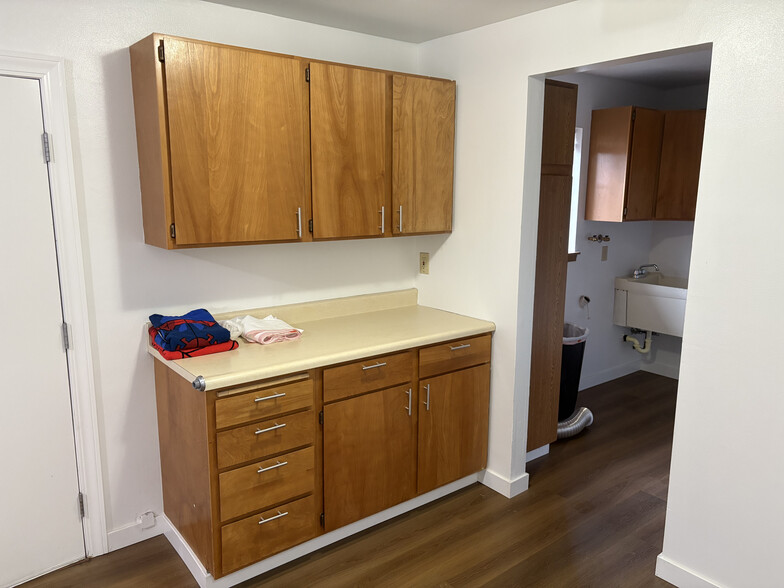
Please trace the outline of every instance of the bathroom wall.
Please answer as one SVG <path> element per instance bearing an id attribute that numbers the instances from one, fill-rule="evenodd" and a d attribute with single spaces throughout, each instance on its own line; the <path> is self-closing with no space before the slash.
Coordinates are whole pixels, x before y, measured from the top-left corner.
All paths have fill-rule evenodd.
<path id="1" fill-rule="evenodd" d="M 590 135 L 591 114 L 594 109 L 631 105 L 653 108 L 705 108 L 707 84 L 665 90 L 637 83 L 632 83 L 586 73 L 559 76 L 554 79 L 578 84 L 577 126 L 583 128 L 583 154 L 581 163 L 577 234 L 578 260 L 569 263 L 565 304 L 565 320 L 590 329 L 580 383 L 581 390 L 641 369 L 677 378 L 680 352 L 680 338 L 661 335 L 654 338 L 654 351 L 643 357 L 621 339 L 629 330 L 612 324 L 615 276 L 630 274 L 633 269 L 645 263 L 656 263 L 664 274 L 683 277 L 688 276 L 693 223 L 680 221 L 656 222 L 651 221 L 620 223 L 586 221 L 584 217 Z M 610 235 L 611 241 L 601 243 L 588 241 L 587 237 L 595 234 Z M 578 303 L 581 294 L 592 299 L 587 308 L 581 308 Z M 607 261 L 601 261 L 602 249 L 607 246 Z"/>

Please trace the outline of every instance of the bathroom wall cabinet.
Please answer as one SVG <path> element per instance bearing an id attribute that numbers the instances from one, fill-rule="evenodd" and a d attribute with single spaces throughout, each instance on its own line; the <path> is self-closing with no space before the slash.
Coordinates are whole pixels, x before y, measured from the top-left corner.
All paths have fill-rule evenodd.
<path id="1" fill-rule="evenodd" d="M 705 111 L 662 111 L 630 106 L 593 111 L 590 142 L 585 216 L 586 220 L 621 222 L 637 220 L 693 220 L 701 153 Z"/>
<path id="2" fill-rule="evenodd" d="M 155 34 L 130 47 L 145 242 L 164 248 L 386 236 L 451 231 L 455 84 L 451 81 L 363 68 Z"/>

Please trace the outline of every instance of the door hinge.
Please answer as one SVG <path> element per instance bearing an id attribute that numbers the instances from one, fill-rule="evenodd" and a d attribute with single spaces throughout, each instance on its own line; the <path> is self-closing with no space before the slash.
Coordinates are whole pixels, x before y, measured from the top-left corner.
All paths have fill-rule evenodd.
<path id="1" fill-rule="evenodd" d="M 313 233 L 313 219 L 309 219 L 308 224 L 309 232 L 312 233 Z"/>
<path id="2" fill-rule="evenodd" d="M 165 62 L 165 53 L 163 40 L 161 40 L 159 45 L 158 48 L 158 58 L 159 62 Z"/>
<path id="3" fill-rule="evenodd" d="M 636 110 L 633 110 L 632 113 L 632 121 L 636 120 Z"/>
<path id="4" fill-rule="evenodd" d="M 86 516 L 86 512 L 85 499 L 83 492 L 79 492 L 78 495 L 78 500 L 79 512 L 82 519 Z"/>
<path id="5" fill-rule="evenodd" d="M 176 234 L 175 225 L 173 222 L 170 226 L 170 236 L 173 240 L 174 239 L 176 238 Z"/>
<path id="6" fill-rule="evenodd" d="M 324 423 L 324 413 L 322 409 L 319 414 L 319 424 L 323 425 Z"/>
<path id="7" fill-rule="evenodd" d="M 62 322 L 62 337 L 64 349 L 66 351 L 71 348 L 71 341 L 70 330 L 69 326 L 66 322 Z"/>
<path id="8" fill-rule="evenodd" d="M 309 67 L 306 67 L 305 72 L 305 76 L 306 82 L 310 83 L 310 71 Z"/>
<path id="9" fill-rule="evenodd" d="M 49 137 L 48 132 L 43 132 L 42 137 L 43 152 L 45 163 L 49 163 L 51 160 L 51 154 L 50 141 Z"/>
<path id="10" fill-rule="evenodd" d="M 320 524 L 323 529 L 325 526 L 325 515 L 323 511 L 320 515 Z"/>
<path id="11" fill-rule="evenodd" d="M 626 217 L 627 213 L 627 207 L 624 207 L 623 210 L 623 217 Z"/>

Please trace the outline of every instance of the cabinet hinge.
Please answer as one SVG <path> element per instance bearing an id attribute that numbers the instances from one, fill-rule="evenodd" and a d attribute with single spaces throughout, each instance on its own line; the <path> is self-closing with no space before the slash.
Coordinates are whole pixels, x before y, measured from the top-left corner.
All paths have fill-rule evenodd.
<path id="1" fill-rule="evenodd" d="M 165 62 L 165 53 L 163 40 L 161 40 L 158 47 L 158 58 L 159 62 Z"/>
<path id="2" fill-rule="evenodd" d="M 623 217 L 626 217 L 627 213 L 627 207 L 624 207 L 623 210 Z"/>
<path id="3" fill-rule="evenodd" d="M 173 239 L 177 238 L 176 237 L 175 225 L 173 222 L 170 226 L 170 237 Z"/>
<path id="4" fill-rule="evenodd" d="M 320 524 L 323 529 L 325 526 L 325 515 L 323 511 L 320 515 Z"/>
<path id="5" fill-rule="evenodd" d="M 319 414 L 319 424 L 323 425 L 324 423 L 324 413 L 322 409 Z"/>
<path id="6" fill-rule="evenodd" d="M 305 72 L 305 76 L 306 82 L 310 83 L 310 71 L 309 67 L 306 67 Z"/>
<path id="7" fill-rule="evenodd" d="M 309 219 L 308 224 L 309 232 L 312 233 L 313 233 L 313 219 Z"/>
<path id="8" fill-rule="evenodd" d="M 51 156 L 50 141 L 48 133 L 44 131 L 42 134 L 42 138 L 43 152 L 45 163 L 49 163 L 51 160 Z"/>
<path id="9" fill-rule="evenodd" d="M 64 349 L 66 351 L 71 348 L 71 343 L 70 330 L 69 325 L 65 322 L 63 322 L 61 327 L 62 331 L 62 337 Z"/>
<path id="10" fill-rule="evenodd" d="M 80 517 L 83 518 L 86 516 L 85 498 L 83 493 L 79 491 L 78 496 L 78 502 Z"/>

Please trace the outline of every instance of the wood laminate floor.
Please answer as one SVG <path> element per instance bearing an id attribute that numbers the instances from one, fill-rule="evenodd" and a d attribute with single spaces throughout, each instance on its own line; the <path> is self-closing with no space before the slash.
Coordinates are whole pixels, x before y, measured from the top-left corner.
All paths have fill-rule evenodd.
<path id="1" fill-rule="evenodd" d="M 578 437 L 552 444 L 550 454 L 528 464 L 531 489 L 509 501 L 479 483 L 242 584 L 243 588 L 305 586 L 333 587 L 352 586 L 416 587 L 420 586 L 599 587 L 665 587 L 671 585 L 653 576 L 656 556 L 661 552 L 677 381 L 641 372 L 581 392 L 577 404 L 591 408 L 596 423 Z M 24 587 L 196 587 L 196 583 L 163 535 L 56 572 L 29 583 Z"/>

